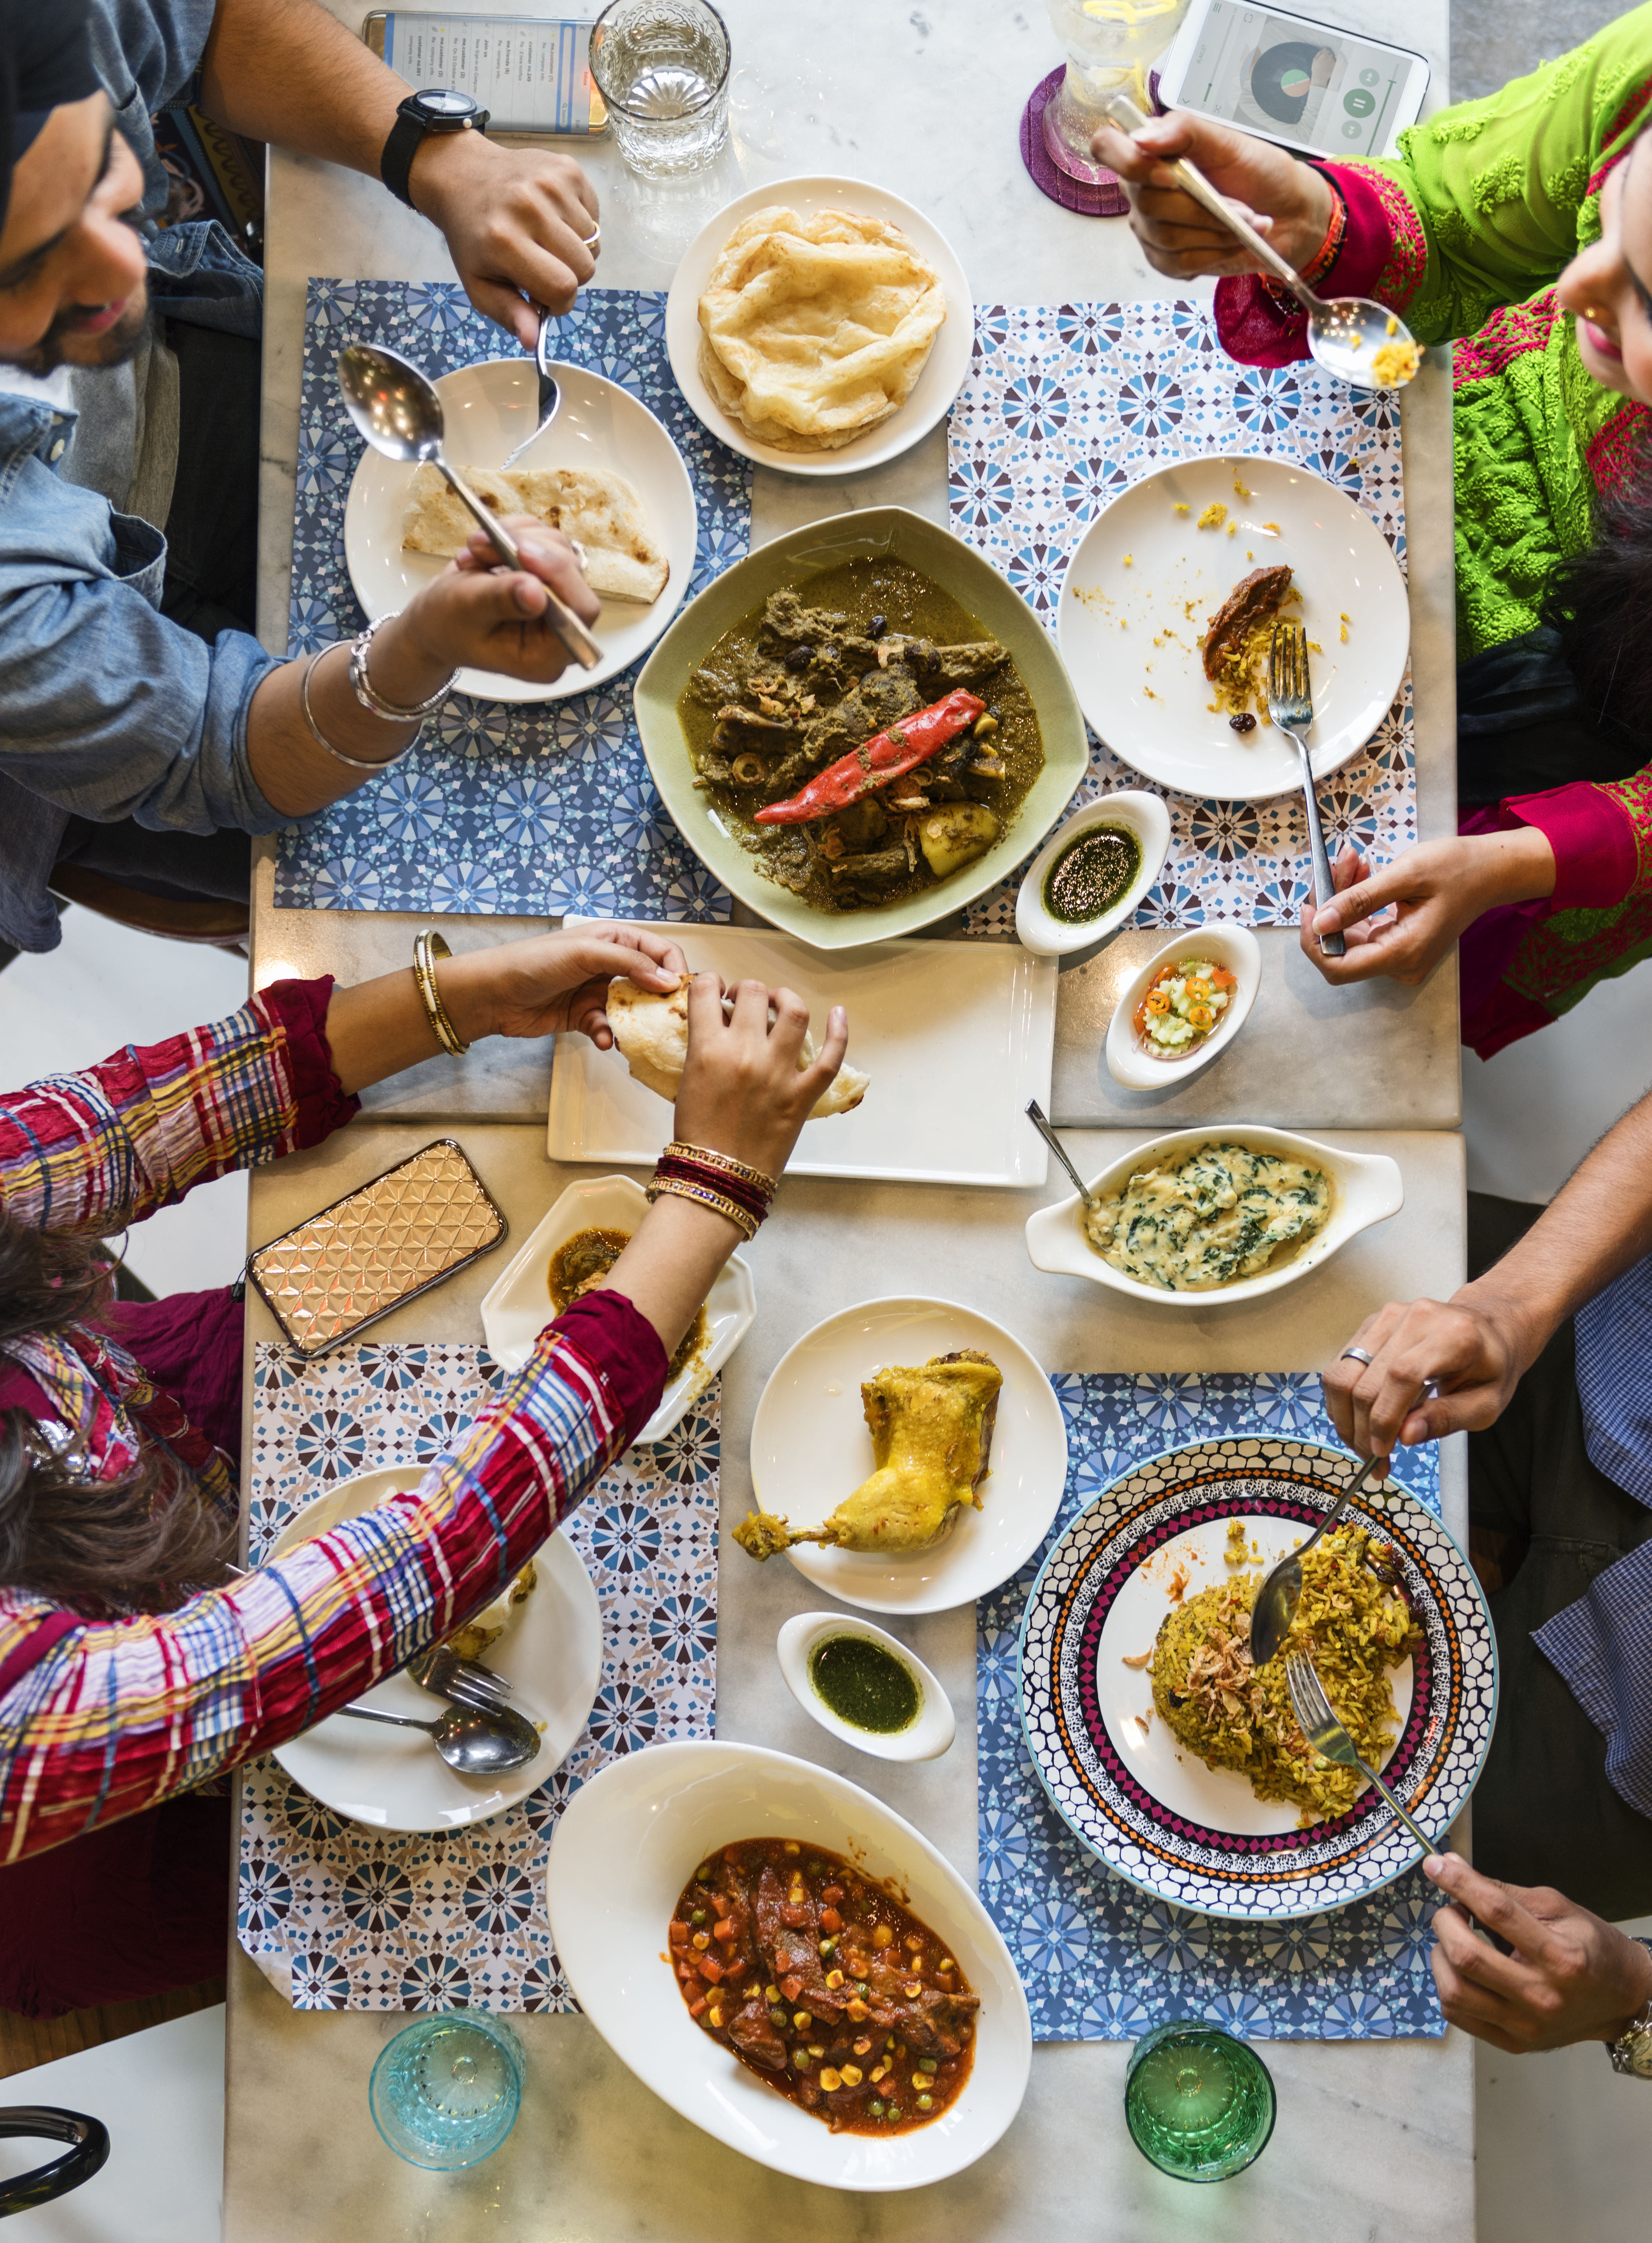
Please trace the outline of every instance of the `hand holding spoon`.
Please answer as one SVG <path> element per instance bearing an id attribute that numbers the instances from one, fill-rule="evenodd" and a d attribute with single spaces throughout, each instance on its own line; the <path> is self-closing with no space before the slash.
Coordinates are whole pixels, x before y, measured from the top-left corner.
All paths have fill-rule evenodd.
<path id="1" fill-rule="evenodd" d="M 438 391 L 421 370 L 393 351 L 379 346 L 350 344 L 338 354 L 338 377 L 346 408 L 360 433 L 384 456 L 406 464 L 433 463 L 489 539 L 507 567 L 521 568 L 520 550 L 512 534 L 473 491 L 443 455 L 443 408 Z M 588 670 L 601 662 L 601 651 L 582 623 L 541 577 L 537 578 L 546 593 L 547 619 L 573 658 Z"/>
<path id="2" fill-rule="evenodd" d="M 1307 340 L 1313 358 L 1331 373 L 1353 386 L 1369 388 L 1400 387 L 1414 374 L 1379 376 L 1373 369 L 1376 353 L 1384 347 L 1417 347 L 1403 322 L 1387 307 L 1371 300 L 1353 297 L 1323 299 L 1304 281 L 1293 266 L 1188 158 L 1160 159 L 1182 189 L 1216 219 L 1236 235 L 1273 278 L 1292 290 L 1309 313 Z M 1114 92 L 1104 105 L 1111 124 L 1132 138 L 1151 120 L 1126 92 Z"/>

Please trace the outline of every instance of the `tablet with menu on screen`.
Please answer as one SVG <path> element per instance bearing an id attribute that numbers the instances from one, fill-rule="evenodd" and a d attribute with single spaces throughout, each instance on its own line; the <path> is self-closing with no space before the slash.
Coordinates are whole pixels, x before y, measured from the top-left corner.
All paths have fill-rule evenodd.
<path id="1" fill-rule="evenodd" d="M 1196 0 L 1159 71 L 1158 98 L 1165 107 L 1184 107 L 1311 157 L 1373 159 L 1393 152 L 1399 131 L 1417 120 L 1427 85 L 1430 65 L 1421 54 L 1275 8 L 1233 0 Z"/>

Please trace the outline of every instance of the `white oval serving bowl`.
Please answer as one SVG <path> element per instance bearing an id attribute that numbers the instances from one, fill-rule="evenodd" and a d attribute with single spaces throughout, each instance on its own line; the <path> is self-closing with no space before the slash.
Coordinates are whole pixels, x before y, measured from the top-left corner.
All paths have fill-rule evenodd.
<path id="1" fill-rule="evenodd" d="M 1133 913 L 1161 871 L 1172 838 L 1169 812 L 1163 798 L 1144 789 L 1114 792 L 1085 805 L 1064 823 L 1044 845 L 1022 879 L 1017 899 L 1016 932 L 1024 947 L 1040 956 L 1063 956 L 1102 940 Z M 1125 827 L 1135 836 L 1140 847 L 1141 863 L 1138 876 L 1124 896 L 1103 915 L 1077 926 L 1052 918 L 1043 903 L 1043 886 L 1054 860 L 1069 844 L 1091 827 L 1109 825 Z"/>
<path id="2" fill-rule="evenodd" d="M 905 1645 L 873 1624 L 840 1613 L 818 1612 L 793 1616 L 778 1633 L 776 1650 L 783 1679 L 797 1703 L 826 1731 L 867 1755 L 892 1761 L 915 1761 L 939 1757 L 950 1748 L 957 1730 L 952 1704 L 937 1680 Z M 816 1647 L 829 1640 L 848 1635 L 873 1642 L 897 1659 L 913 1678 L 920 1694 L 917 1718 L 901 1733 L 881 1733 L 863 1729 L 842 1719 L 816 1693 L 809 1669 Z"/>
<path id="3" fill-rule="evenodd" d="M 1027 2003 L 1007 1946 L 970 1886 L 922 1834 L 866 1790 L 823 1768 L 789 1755 L 730 1741 L 660 1743 L 612 1761 L 574 1792 L 555 1827 L 546 1876 L 546 1905 L 555 1950 L 582 2010 L 616 2054 L 668 2105 L 729 2147 L 792 2178 L 839 2191 L 883 2192 L 924 2186 L 966 2169 L 997 2143 L 1019 2111 L 1029 2078 L 1032 2032 Z M 792 1838 L 850 1857 L 870 1880 L 890 1879 L 914 1914 L 945 1940 L 980 2000 L 971 2074 L 955 2104 L 929 2125 L 890 2139 L 837 2132 L 769 2088 L 692 2021 L 662 1951 L 672 1911 L 685 1883 L 709 1851 L 741 1839 Z"/>
<path id="4" fill-rule="evenodd" d="M 632 1178 L 614 1175 L 579 1180 L 562 1193 L 485 1297 L 480 1311 L 488 1350 L 507 1370 L 515 1372 L 526 1364 L 541 1330 L 554 1315 L 547 1284 L 551 1258 L 561 1245 L 581 1230 L 596 1228 L 635 1231 L 648 1210 L 647 1195 Z M 676 1425 L 742 1343 L 755 1319 L 755 1290 L 749 1265 L 735 1252 L 715 1280 L 706 1302 L 708 1344 L 666 1387 L 658 1408 L 636 1437 L 639 1445 L 659 1441 Z"/>
<path id="5" fill-rule="evenodd" d="M 1108 1027 L 1105 1047 L 1107 1068 L 1115 1081 L 1128 1088 L 1151 1090 L 1172 1088 L 1207 1065 L 1233 1041 L 1245 1023 L 1259 987 L 1263 954 L 1252 931 L 1239 926 L 1209 923 L 1178 934 L 1154 953 L 1123 992 Z M 1234 974 L 1236 985 L 1224 1018 L 1201 1045 L 1184 1058 L 1155 1058 L 1144 1051 L 1132 1023 L 1135 1014 L 1153 980 L 1165 965 L 1181 958 L 1208 960 Z"/>
<path id="6" fill-rule="evenodd" d="M 1112 1267 L 1089 1244 L 1083 1228 L 1081 1203 L 1076 1193 L 1035 1212 L 1026 1223 L 1026 1247 L 1034 1266 L 1046 1272 L 1084 1277 L 1133 1298 L 1173 1308 L 1201 1310 L 1246 1302 L 1297 1282 L 1329 1260 L 1357 1234 L 1400 1211 L 1405 1196 L 1398 1164 L 1389 1155 L 1352 1153 L 1299 1135 L 1260 1125 L 1213 1123 L 1157 1136 L 1123 1155 L 1090 1182 L 1091 1193 L 1104 1194 L 1125 1185 L 1132 1173 L 1212 1142 L 1232 1142 L 1292 1159 L 1312 1161 L 1329 1173 L 1334 1189 L 1332 1211 L 1323 1229 L 1283 1266 L 1230 1285 L 1205 1290 L 1172 1290 L 1143 1283 Z"/>

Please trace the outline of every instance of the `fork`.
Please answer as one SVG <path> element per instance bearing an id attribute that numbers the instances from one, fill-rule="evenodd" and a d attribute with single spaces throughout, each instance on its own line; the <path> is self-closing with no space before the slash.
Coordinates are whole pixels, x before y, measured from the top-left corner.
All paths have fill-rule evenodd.
<path id="1" fill-rule="evenodd" d="M 1306 631 L 1299 621 L 1276 621 L 1271 640 L 1267 694 L 1270 717 L 1276 726 L 1294 740 L 1299 753 L 1313 866 L 1316 908 L 1330 901 L 1335 890 L 1321 827 L 1314 780 L 1306 735 L 1314 720 Z M 1319 939 L 1323 954 L 1338 959 L 1346 953 L 1346 940 L 1340 931 L 1333 931 Z"/>
<path id="2" fill-rule="evenodd" d="M 478 1661 L 460 1658 L 447 1644 L 439 1644 L 409 1662 L 406 1670 L 413 1680 L 427 1690 L 476 1709 L 489 1711 L 511 1704 L 510 1687 L 507 1680 Z"/>
<path id="3" fill-rule="evenodd" d="M 1400 1803 L 1380 1774 L 1359 1756 L 1350 1734 L 1333 1710 L 1312 1662 L 1305 1654 L 1292 1651 L 1286 1655 L 1286 1681 L 1293 1705 L 1301 1728 L 1315 1752 L 1326 1760 L 1359 1768 L 1421 1847 L 1425 1858 L 1440 1849 Z"/>
<path id="4" fill-rule="evenodd" d="M 531 434 L 512 449 L 502 464 L 507 469 L 514 466 L 534 444 L 557 414 L 561 401 L 559 382 L 549 370 L 553 315 L 547 312 L 541 312 L 534 355 L 537 373 L 538 408 L 537 421 Z"/>

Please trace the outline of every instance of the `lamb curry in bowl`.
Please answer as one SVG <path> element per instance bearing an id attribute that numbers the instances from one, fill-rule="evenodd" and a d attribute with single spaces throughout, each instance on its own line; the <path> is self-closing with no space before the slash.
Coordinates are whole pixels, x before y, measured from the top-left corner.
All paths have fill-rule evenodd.
<path id="1" fill-rule="evenodd" d="M 723 829 L 755 859 L 762 877 L 827 914 L 851 913 L 923 894 L 978 860 L 1011 830 L 1045 763 L 1038 717 L 1010 650 L 932 579 L 905 560 L 852 559 L 772 595 L 722 636 L 690 674 L 677 708 L 699 791 L 708 798 Z"/>

